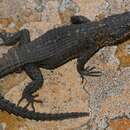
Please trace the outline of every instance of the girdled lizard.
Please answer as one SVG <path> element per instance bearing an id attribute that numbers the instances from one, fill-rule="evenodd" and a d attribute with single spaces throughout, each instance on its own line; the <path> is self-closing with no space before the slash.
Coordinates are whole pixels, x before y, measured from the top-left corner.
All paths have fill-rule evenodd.
<path id="1" fill-rule="evenodd" d="M 97 52 L 103 47 L 117 45 L 122 43 L 130 38 L 130 12 L 126 12 L 124 13 L 111 16 L 99 21 L 91 21 L 83 16 L 71 16 L 71 25 L 65 25 L 48 31 L 44 34 L 32 41 L 30 39 L 29 30 L 25 29 L 15 33 L 0 33 L 0 45 L 8 45 L 6 46 L 15 45 L 18 41 L 19 43 L 18 45 L 9 49 L 8 53 L 3 56 L 0 60 L 0 79 L 7 75 L 14 72 L 21 72 L 23 69 L 32 80 L 25 88 L 22 94 L 22 96 L 17 105 L 17 106 L 7 100 L 2 96 L 0 96 L 0 109 L 24 118 L 27 118 L 37 120 L 60 120 L 70 118 L 74 118 L 84 116 L 88 116 L 89 114 L 88 112 L 51 114 L 41 113 L 35 112 L 34 102 L 42 102 L 39 100 L 34 99 L 39 95 L 34 95 L 34 92 L 41 88 L 44 81 L 44 79 L 39 68 L 42 67 L 42 68 L 52 70 L 70 61 L 70 60 L 77 59 L 77 70 L 83 80 L 85 76 L 100 76 L 102 72 L 94 70 L 96 67 L 85 67 L 86 62 Z M 24 108 L 18 106 L 24 98 L 28 101 Z M 27 108 L 30 104 L 33 110 L 29 111 Z"/>

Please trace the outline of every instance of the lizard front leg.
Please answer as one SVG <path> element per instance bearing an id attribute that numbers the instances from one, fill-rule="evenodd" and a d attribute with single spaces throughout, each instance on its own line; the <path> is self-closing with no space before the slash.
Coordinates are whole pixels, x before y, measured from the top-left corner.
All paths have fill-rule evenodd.
<path id="1" fill-rule="evenodd" d="M 14 45 L 18 42 L 21 44 L 19 45 L 26 44 L 30 41 L 30 35 L 28 30 L 26 29 L 24 29 L 18 32 L 12 33 L 4 32 L 0 32 L 0 45 L 6 45 L 7 46 Z"/>
<path id="2" fill-rule="evenodd" d="M 30 104 L 33 110 L 34 111 L 35 111 L 34 104 L 34 102 L 42 103 L 41 102 L 40 100 L 35 100 L 35 98 L 39 95 L 34 95 L 32 94 L 38 90 L 38 89 L 42 87 L 43 81 L 44 80 L 40 70 L 38 67 L 33 64 L 27 64 L 29 65 L 25 65 L 24 69 L 28 76 L 31 78 L 32 82 L 29 83 L 25 88 L 22 94 L 22 96 L 17 105 L 19 105 L 23 99 L 26 99 L 28 103 L 27 104 L 25 107 L 26 109 Z"/>
<path id="3" fill-rule="evenodd" d="M 87 54 L 86 52 L 82 53 L 78 59 L 77 60 L 77 70 L 79 73 L 82 79 L 82 84 L 85 78 L 85 76 L 95 76 L 96 77 L 101 76 L 101 72 L 100 71 L 96 71 L 95 68 L 96 67 L 88 67 L 90 66 L 85 67 L 86 62 L 98 51 L 94 51 L 93 54 L 91 50 L 89 54 L 89 51 Z"/>

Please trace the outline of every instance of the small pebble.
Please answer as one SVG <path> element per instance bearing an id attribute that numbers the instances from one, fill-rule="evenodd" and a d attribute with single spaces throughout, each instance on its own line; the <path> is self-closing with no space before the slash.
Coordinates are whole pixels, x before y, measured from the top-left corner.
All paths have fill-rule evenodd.
<path id="1" fill-rule="evenodd" d="M 38 12 L 43 12 L 43 11 L 45 7 L 43 5 L 39 5 L 34 9 Z"/>
<path id="2" fill-rule="evenodd" d="M 11 23 L 11 25 L 10 23 L 8 27 L 10 28 L 14 28 L 12 29 L 16 28 L 16 24 L 14 23 Z"/>

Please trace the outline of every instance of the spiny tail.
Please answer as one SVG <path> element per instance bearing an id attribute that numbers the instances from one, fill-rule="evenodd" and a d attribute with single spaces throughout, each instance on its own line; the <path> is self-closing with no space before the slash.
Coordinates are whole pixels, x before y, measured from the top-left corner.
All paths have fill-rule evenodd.
<path id="1" fill-rule="evenodd" d="M 30 111 L 27 109 L 20 107 L 16 106 L 15 104 L 10 102 L 10 101 L 6 99 L 2 96 L 0 94 L 0 110 L 8 112 L 9 114 L 13 114 L 17 116 L 19 116 L 23 118 L 27 118 L 33 120 L 40 121 L 38 120 L 45 121 L 60 120 L 75 118 L 83 117 L 88 116 L 89 116 L 89 113 L 85 112 L 80 112 L 64 113 L 54 114 L 46 113 L 42 113 L 38 112 Z"/>
<path id="2" fill-rule="evenodd" d="M 37 120 L 45 121 L 58 120 L 62 120 L 72 118 L 76 118 L 80 117 L 89 116 L 89 113 L 85 112 L 81 112 L 63 113 L 56 114 L 42 113 L 38 112 L 30 111 L 27 109 L 20 107 L 16 106 L 15 104 L 10 102 L 10 101 L 6 99 L 2 96 L 0 94 L 0 110 L 8 112 L 9 114 L 13 114 L 17 116 L 19 116 L 23 118 L 27 118 L 29 119 L 39 121 Z M 10 73 L 15 72 L 13 71 L 19 67 L 21 67 L 24 63 L 20 58 L 19 60 L 18 53 L 17 55 L 15 48 L 14 50 L 13 48 L 9 50 L 7 54 L 6 54 L 2 56 L 4 57 L 0 58 L 0 78 L 4 77 L 5 76 Z"/>

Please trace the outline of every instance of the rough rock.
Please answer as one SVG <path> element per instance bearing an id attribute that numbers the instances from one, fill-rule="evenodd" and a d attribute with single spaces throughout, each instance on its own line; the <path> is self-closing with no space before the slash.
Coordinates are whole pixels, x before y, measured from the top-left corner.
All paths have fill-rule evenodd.
<path id="1" fill-rule="evenodd" d="M 130 129 L 130 87 L 130 80 L 129 82 L 130 74 L 129 68 L 130 62 L 130 55 L 128 51 L 130 49 L 129 40 L 123 44 L 117 47 L 108 47 L 104 48 L 97 53 L 87 64 L 91 66 L 96 66 L 97 69 L 102 71 L 102 76 L 97 78 L 93 77 L 87 77 L 87 80 L 82 86 L 81 81 L 79 74 L 76 71 L 76 60 L 72 61 L 61 67 L 53 71 L 53 73 L 48 70 L 42 69 L 42 73 L 45 78 L 45 82 L 42 88 L 38 91 L 39 97 L 43 102 L 41 105 L 37 104 L 35 106 L 37 111 L 46 112 L 58 113 L 59 112 L 84 111 L 88 111 L 92 114 L 88 117 L 61 121 L 43 122 L 39 122 L 21 119 L 12 115 L 9 115 L 5 112 L 0 112 L 0 129 L 13 130 L 17 129 L 24 130 L 28 129 L 31 130 L 76 130 L 126 130 Z M 21 0 L 23 1 L 15 0 L 0 0 L 0 31 L 13 32 L 17 31 L 23 28 L 28 28 L 32 39 L 37 37 L 49 29 L 66 24 L 70 24 L 70 17 L 73 15 L 83 15 L 87 17 L 91 20 L 99 20 L 110 15 L 130 10 L 130 1 L 128 0 L 68 0 Z M 1 79 L 0 84 L 0 92 L 4 93 L 6 97 L 11 101 L 16 103 L 20 97 L 23 90 L 26 85 L 30 80 L 24 72 L 21 74 L 13 74 Z M 1 47 L 0 50 L 1 54 L 7 51 L 8 47 Z M 25 101 L 20 105 L 25 105 L 26 101 Z"/>

